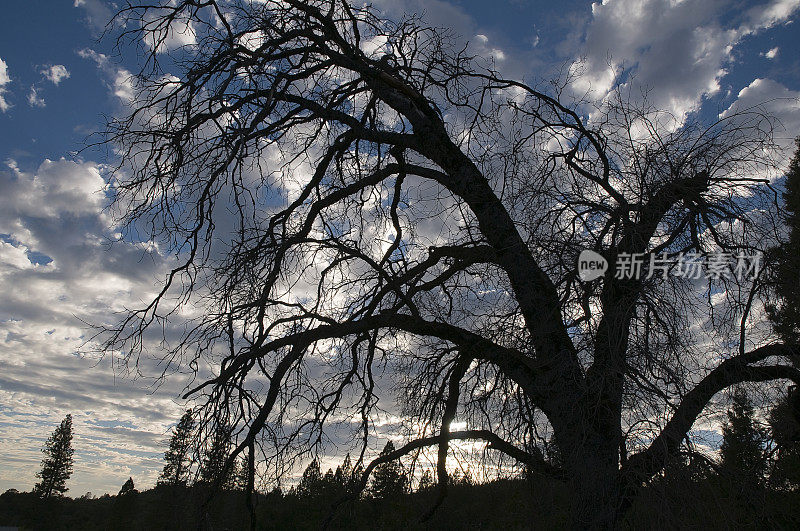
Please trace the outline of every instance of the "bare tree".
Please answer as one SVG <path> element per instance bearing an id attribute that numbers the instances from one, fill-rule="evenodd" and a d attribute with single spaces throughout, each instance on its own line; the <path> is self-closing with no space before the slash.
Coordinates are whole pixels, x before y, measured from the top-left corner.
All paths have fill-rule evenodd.
<path id="1" fill-rule="evenodd" d="M 128 117 L 112 122 L 107 139 L 124 159 L 114 183 L 115 202 L 129 228 L 174 251 L 177 262 L 157 298 L 115 327 L 105 345 L 137 360 L 147 344 L 147 333 L 193 303 L 201 309 L 178 341 L 168 344 L 169 361 L 193 366 L 204 381 L 186 392 L 202 401 L 204 422 L 233 425 L 236 444 L 227 464 L 247 450 L 252 490 L 256 458 L 272 476 L 285 473 L 295 458 L 325 443 L 327 425 L 349 425 L 362 462 L 376 432 L 374 420 L 398 399 L 409 441 L 366 465 L 360 488 L 379 464 L 435 446 L 439 489 L 447 489 L 446 460 L 456 439 L 473 439 L 531 469 L 560 476 L 575 490 L 572 518 L 577 525 L 612 526 L 644 484 L 664 467 L 715 395 L 735 383 L 800 378 L 787 359 L 799 355 L 797 345 L 751 343 L 746 336 L 749 311 L 758 300 L 756 286 L 723 273 L 707 281 L 653 271 L 651 257 L 675 258 L 689 252 L 756 253 L 767 242 L 756 221 L 775 209 L 762 174 L 771 164 L 773 121 L 756 110 L 723 117 L 714 124 L 685 121 L 618 96 L 593 107 L 565 96 L 565 82 L 545 90 L 503 77 L 488 62 L 468 54 L 446 30 L 426 27 L 420 19 L 383 20 L 375 10 L 338 0 L 235 2 L 179 0 L 162 7 L 129 7 L 119 15 L 129 20 L 120 42 L 140 43 L 144 67 L 134 81 L 138 93 Z M 602 278 L 584 281 L 575 268 L 581 250 L 597 251 L 610 265 Z M 195 34 L 197 43 L 168 52 L 171 34 L 182 28 Z M 644 255 L 641 275 L 617 275 L 625 258 Z M 557 461 L 542 458 L 547 448 L 557 448 Z M 467 422 L 467 430 L 450 430 L 454 420 Z"/>

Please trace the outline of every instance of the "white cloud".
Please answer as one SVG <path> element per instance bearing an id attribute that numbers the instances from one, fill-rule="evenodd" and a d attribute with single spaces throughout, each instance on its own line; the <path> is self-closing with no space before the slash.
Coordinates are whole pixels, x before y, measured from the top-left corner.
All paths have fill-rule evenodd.
<path id="1" fill-rule="evenodd" d="M 135 96 L 132 74 L 127 69 L 114 65 L 105 54 L 99 53 L 94 50 L 86 48 L 78 51 L 78 55 L 82 58 L 94 61 L 98 67 L 106 76 L 109 80 L 109 88 L 114 96 L 120 99 L 123 104 L 128 104 L 132 102 Z"/>
<path id="2" fill-rule="evenodd" d="M 74 414 L 76 461 L 70 495 L 79 495 L 88 490 L 114 493 L 128 476 L 133 476 L 138 484 L 152 484 L 158 468 L 167 426 L 178 419 L 183 405 L 173 402 L 183 384 L 179 377 L 170 378 L 170 386 L 144 391 L 152 382 L 118 378 L 110 355 L 102 358 L 77 354 L 92 332 L 84 322 L 100 324 L 115 321 L 114 312 L 138 305 L 152 294 L 158 279 L 163 278 L 165 260 L 158 254 L 134 242 L 119 241 L 110 245 L 117 231 L 104 209 L 108 200 L 105 193 L 104 167 L 93 162 L 59 160 L 46 160 L 33 172 L 22 171 L 12 159 L 6 162 L 8 169 L 0 172 L 0 424 L 7 426 L 0 441 L 0 492 L 11 487 L 27 491 L 33 486 L 42 442 L 67 412 Z"/>
<path id="3" fill-rule="evenodd" d="M 736 101 L 722 113 L 720 117 L 728 117 L 734 113 L 749 110 L 753 110 L 773 116 L 779 120 L 775 135 L 775 139 L 782 152 L 777 155 L 779 160 L 788 165 L 789 156 L 794 148 L 794 140 L 800 131 L 800 91 L 794 91 L 771 79 L 758 78 L 739 92 Z"/>
<path id="4" fill-rule="evenodd" d="M 102 0 L 75 0 L 73 5 L 77 8 L 81 8 L 85 11 L 87 20 L 90 26 L 95 30 L 102 30 L 112 19 L 113 13 L 108 4 Z"/>
<path id="5" fill-rule="evenodd" d="M 152 30 L 145 32 L 143 39 L 146 45 L 150 50 L 154 50 L 158 53 L 163 53 L 186 46 L 190 46 L 196 44 L 196 34 L 193 23 L 189 19 L 176 20 L 167 27 L 163 28 L 159 26 L 153 25 L 151 29 L 147 24 L 151 24 L 158 18 L 154 15 L 144 21 L 147 28 Z"/>
<path id="6" fill-rule="evenodd" d="M 723 22 L 723 16 L 731 10 L 724 0 L 608 0 L 592 4 L 592 16 L 583 49 L 584 61 L 573 66 L 573 72 L 582 74 L 572 86 L 580 94 L 587 93 L 591 98 L 601 99 L 617 87 L 635 88 L 634 95 L 642 88 L 656 107 L 670 111 L 680 118 L 698 109 L 704 98 L 716 94 L 720 89 L 720 84 L 734 58 L 734 50 L 744 37 L 786 21 L 800 7 L 800 0 L 776 0 L 751 8 L 745 14 L 729 17 L 740 22 L 732 24 Z"/>
<path id="7" fill-rule="evenodd" d="M 28 102 L 31 107 L 38 107 L 42 108 L 46 106 L 45 100 L 39 95 L 38 90 L 34 85 L 32 85 L 28 94 L 27 99 Z"/>
<path id="8" fill-rule="evenodd" d="M 779 51 L 779 47 L 775 46 L 777 47 L 772 48 L 766 52 L 761 53 L 760 55 L 767 58 L 768 59 L 773 59 L 778 55 Z"/>
<path id="9" fill-rule="evenodd" d="M 0 268 L 10 266 L 19 269 L 28 269 L 35 266 L 34 265 L 27 256 L 28 249 L 21 245 L 15 245 L 11 243 L 0 240 Z"/>
<path id="10" fill-rule="evenodd" d="M 765 29 L 787 21 L 787 20 L 800 6 L 800 0 L 773 0 L 764 4 L 751 8 L 749 12 L 749 22 L 751 26 L 748 30 L 753 32 L 763 28 Z"/>
<path id="11" fill-rule="evenodd" d="M 63 79 L 69 78 L 71 74 L 64 65 L 53 65 L 49 67 L 42 69 L 40 72 L 45 78 L 57 86 Z"/>
<path id="12" fill-rule="evenodd" d="M 7 65 L 4 60 L 0 57 L 0 111 L 6 112 L 10 106 L 4 98 L 3 94 L 7 92 L 6 85 L 10 83 L 11 79 L 8 73 L 8 69 Z"/>

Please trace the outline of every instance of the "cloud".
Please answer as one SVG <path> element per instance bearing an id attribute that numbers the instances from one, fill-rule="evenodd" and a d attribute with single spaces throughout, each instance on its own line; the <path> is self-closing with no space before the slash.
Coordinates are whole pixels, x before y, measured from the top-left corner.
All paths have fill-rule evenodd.
<path id="1" fill-rule="evenodd" d="M 148 30 L 144 34 L 143 39 L 146 45 L 150 50 L 154 50 L 158 53 L 163 53 L 180 48 L 196 44 L 196 33 L 192 21 L 187 19 L 178 19 L 174 21 L 167 27 L 156 26 L 154 21 L 158 20 L 157 16 L 154 14 L 142 22 Z"/>
<path id="2" fill-rule="evenodd" d="M 40 73 L 48 80 L 57 86 L 62 80 L 70 77 L 70 73 L 64 65 L 53 65 L 40 70 Z"/>
<path id="3" fill-rule="evenodd" d="M 784 153 L 779 157 L 786 165 L 794 147 L 794 140 L 800 130 L 800 91 L 791 90 L 780 83 L 770 79 L 762 78 L 757 78 L 739 92 L 736 100 L 720 116 L 724 118 L 738 112 L 753 110 L 775 117 L 779 120 L 775 133 L 776 142 Z"/>
<path id="4" fill-rule="evenodd" d="M 114 65 L 105 54 L 99 53 L 94 50 L 86 48 L 78 51 L 78 55 L 82 58 L 94 61 L 99 69 L 103 72 L 108 80 L 108 86 L 112 94 L 120 100 L 124 104 L 129 104 L 135 99 L 135 93 L 133 83 L 133 76 L 127 69 Z"/>
<path id="5" fill-rule="evenodd" d="M 0 111 L 6 112 L 10 106 L 4 98 L 3 94 L 7 92 L 6 85 L 10 83 L 11 79 L 8 73 L 8 68 L 6 62 L 0 57 Z"/>
<path id="6" fill-rule="evenodd" d="M 39 95 L 38 90 L 35 85 L 32 85 L 28 94 L 27 99 L 28 102 L 31 107 L 38 107 L 42 108 L 46 106 L 45 100 Z"/>
<path id="7" fill-rule="evenodd" d="M 21 245 L 18 246 L 8 242 L 0 240 L 0 267 L 10 266 L 19 269 L 28 269 L 35 266 L 27 256 L 28 250 L 25 246 Z"/>
<path id="8" fill-rule="evenodd" d="M 737 14 L 722 0 L 608 0 L 592 4 L 592 16 L 583 45 L 583 60 L 572 67 L 573 74 L 580 74 L 572 86 L 578 92 L 600 100 L 618 87 L 634 88 L 649 92 L 649 99 L 656 107 L 670 111 L 679 118 L 698 109 L 704 99 L 720 91 L 720 82 L 735 59 L 735 48 L 745 37 L 789 20 L 800 4 L 800 0 L 778 0 L 752 7 L 747 12 Z"/>
<path id="9" fill-rule="evenodd" d="M 106 3 L 101 0 L 74 0 L 74 7 L 83 9 L 86 14 L 86 19 L 89 25 L 96 31 L 101 30 L 113 19 L 113 13 Z"/>
<path id="10" fill-rule="evenodd" d="M 763 52 L 759 55 L 765 57 L 768 59 L 773 59 L 778 55 L 779 51 L 779 47 L 775 46 L 777 47 L 772 48 L 766 52 Z"/>
<path id="11" fill-rule="evenodd" d="M 153 380 L 120 378 L 119 359 L 110 354 L 100 357 L 83 353 L 87 339 L 94 333 L 85 323 L 109 323 L 119 318 L 115 313 L 137 305 L 151 296 L 168 263 L 151 245 L 119 239 L 115 225 L 105 209 L 108 203 L 107 168 L 92 161 L 44 160 L 35 171 L 22 171 L 13 160 L 7 161 L 7 169 L 0 170 L 0 422 L 8 436 L 0 437 L 0 491 L 10 488 L 31 489 L 43 441 L 67 412 L 74 415 L 76 462 L 71 495 L 78 495 L 86 490 L 115 492 L 128 476 L 151 484 L 157 471 L 165 435 L 185 406 L 174 401 L 185 382 L 178 374 L 162 387 L 155 387 Z M 161 373 L 159 368 L 143 358 L 140 368 L 149 375 Z"/>

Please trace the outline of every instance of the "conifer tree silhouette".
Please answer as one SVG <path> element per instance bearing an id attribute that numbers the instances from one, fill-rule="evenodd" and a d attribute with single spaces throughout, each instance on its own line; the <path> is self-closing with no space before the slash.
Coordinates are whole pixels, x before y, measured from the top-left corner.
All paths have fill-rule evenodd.
<path id="1" fill-rule="evenodd" d="M 72 417 L 68 414 L 46 442 L 42 452 L 46 455 L 42 461 L 42 469 L 36 476 L 42 480 L 35 485 L 34 492 L 45 499 L 55 495 L 63 495 L 68 489 L 66 482 L 69 478 L 73 470 L 73 449 L 71 444 L 72 438 Z"/>
<path id="2" fill-rule="evenodd" d="M 158 484 L 177 485 L 184 485 L 188 482 L 190 464 L 189 458 L 192 441 L 193 432 L 195 424 L 191 409 L 186 411 L 173 431 L 170 441 L 169 449 L 165 453 L 164 457 L 165 463 L 163 470 L 158 480 Z"/>
<path id="3" fill-rule="evenodd" d="M 397 461 L 390 461 L 377 466 L 373 474 L 373 479 L 370 488 L 370 492 L 373 497 L 381 499 L 387 499 L 400 496 L 407 491 L 408 483 L 408 478 L 401 463 Z M 381 454 L 381 456 L 387 455 L 395 451 L 392 441 L 388 441 Z"/>
<path id="4" fill-rule="evenodd" d="M 732 406 L 728 411 L 728 421 L 723 427 L 723 440 L 720 447 L 721 462 L 720 467 L 720 472 L 722 476 L 729 479 L 743 489 L 754 488 L 761 483 L 766 467 L 765 454 L 763 448 L 765 437 L 764 431 L 759 428 L 755 421 L 753 406 L 744 389 L 738 387 L 734 393 Z"/>

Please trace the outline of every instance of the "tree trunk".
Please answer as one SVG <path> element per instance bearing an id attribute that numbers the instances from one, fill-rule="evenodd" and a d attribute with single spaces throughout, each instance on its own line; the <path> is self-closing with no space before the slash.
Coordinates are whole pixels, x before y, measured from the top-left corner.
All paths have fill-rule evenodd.
<path id="1" fill-rule="evenodd" d="M 579 406 L 569 409 L 569 423 L 554 423 L 559 448 L 567 476 L 570 497 L 569 510 L 572 529 L 613 529 L 621 518 L 623 512 L 620 464 L 619 430 L 608 414 L 614 408 L 589 408 Z"/>
<path id="2" fill-rule="evenodd" d="M 607 440 L 585 445 L 577 462 L 577 466 L 573 467 L 572 476 L 570 483 L 572 495 L 570 511 L 572 527 L 582 529 L 614 529 L 621 516 L 619 469 L 617 450 Z"/>

